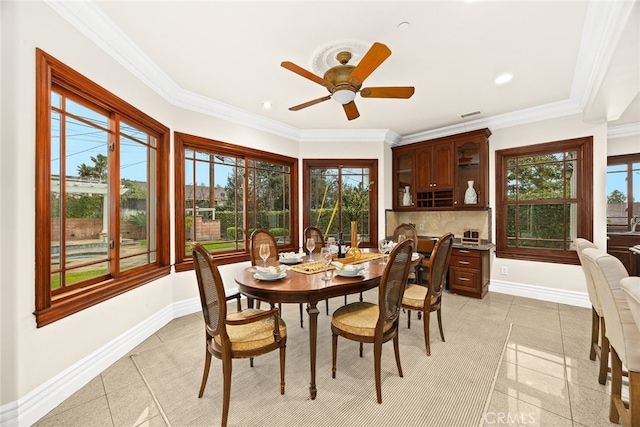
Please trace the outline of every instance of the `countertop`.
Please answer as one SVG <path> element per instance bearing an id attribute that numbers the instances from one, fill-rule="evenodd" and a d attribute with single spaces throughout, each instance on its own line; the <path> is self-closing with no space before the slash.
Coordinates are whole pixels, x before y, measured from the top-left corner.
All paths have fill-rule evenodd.
<path id="1" fill-rule="evenodd" d="M 454 238 L 453 247 L 458 249 L 477 250 L 490 250 L 495 247 L 495 244 L 486 240 L 482 239 L 478 245 L 468 244 L 461 244 L 461 238 Z M 418 238 L 425 239 L 438 240 L 439 237 L 435 236 L 423 236 L 419 235 Z"/>

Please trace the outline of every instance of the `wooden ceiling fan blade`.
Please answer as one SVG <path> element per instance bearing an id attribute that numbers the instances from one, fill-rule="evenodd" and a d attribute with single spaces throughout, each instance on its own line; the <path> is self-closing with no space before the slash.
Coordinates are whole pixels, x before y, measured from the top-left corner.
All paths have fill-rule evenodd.
<path id="1" fill-rule="evenodd" d="M 321 77 L 316 75 L 305 69 L 291 62 L 287 61 L 283 61 L 281 64 L 282 67 L 291 71 L 299 75 L 312 81 L 328 88 L 332 87 L 332 84 Z"/>
<path id="2" fill-rule="evenodd" d="M 371 87 L 361 89 L 360 94 L 362 97 L 369 98 L 399 98 L 408 99 L 413 95 L 415 91 L 415 87 Z"/>
<path id="3" fill-rule="evenodd" d="M 350 103 L 342 105 L 347 116 L 348 120 L 353 120 L 359 117 L 360 116 L 357 108 L 354 101 L 351 101 Z"/>
<path id="4" fill-rule="evenodd" d="M 302 109 L 319 103 L 327 100 L 331 99 L 331 95 L 327 95 L 327 96 L 315 99 L 289 108 L 290 111 L 297 111 Z"/>
<path id="5" fill-rule="evenodd" d="M 391 51 L 386 45 L 376 42 L 372 46 L 349 75 L 349 79 L 351 84 L 357 87 L 361 85 L 364 80 L 383 62 L 391 55 Z"/>

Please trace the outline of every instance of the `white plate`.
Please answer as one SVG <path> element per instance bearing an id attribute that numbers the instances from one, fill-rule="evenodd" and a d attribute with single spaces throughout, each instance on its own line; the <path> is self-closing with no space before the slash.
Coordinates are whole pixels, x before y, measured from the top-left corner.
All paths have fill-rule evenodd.
<path id="1" fill-rule="evenodd" d="M 255 273 L 253 277 L 258 280 L 268 281 L 272 281 L 279 280 L 283 278 L 287 275 L 286 271 L 280 273 L 276 275 L 264 276 L 260 273 Z"/>
<path id="2" fill-rule="evenodd" d="M 342 276 L 345 277 L 351 277 L 364 276 L 364 271 L 362 270 L 344 270 L 336 269 L 335 271 L 336 275 Z"/>
<path id="3" fill-rule="evenodd" d="M 279 261 L 281 263 L 291 265 L 300 263 L 302 260 L 302 258 L 280 258 Z"/>
<path id="4" fill-rule="evenodd" d="M 420 256 L 420 254 L 416 252 L 415 251 L 412 255 L 412 256 L 411 260 L 414 261 L 418 260 Z"/>

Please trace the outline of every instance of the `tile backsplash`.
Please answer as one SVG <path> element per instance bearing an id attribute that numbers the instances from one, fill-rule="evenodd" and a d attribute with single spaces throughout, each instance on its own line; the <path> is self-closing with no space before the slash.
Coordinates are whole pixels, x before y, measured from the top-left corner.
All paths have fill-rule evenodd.
<path id="1" fill-rule="evenodd" d="M 452 232 L 456 238 L 461 238 L 465 229 L 478 229 L 480 239 L 491 242 L 491 209 L 478 211 L 452 211 L 400 212 L 389 210 L 385 212 L 386 225 L 385 229 L 387 236 L 391 236 L 394 230 L 399 224 L 406 223 L 411 223 L 415 225 L 418 235 L 423 236 L 439 236 L 447 232 Z"/>

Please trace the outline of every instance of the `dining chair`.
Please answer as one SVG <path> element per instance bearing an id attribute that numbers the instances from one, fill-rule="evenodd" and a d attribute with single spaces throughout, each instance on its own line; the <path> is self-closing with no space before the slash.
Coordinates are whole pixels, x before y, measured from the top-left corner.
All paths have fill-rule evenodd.
<path id="1" fill-rule="evenodd" d="M 266 261 L 267 265 L 279 265 L 279 258 L 277 245 L 275 237 L 270 231 L 263 229 L 255 229 L 250 236 L 250 258 L 252 266 L 261 265 L 262 261 L 260 257 L 260 245 L 264 243 L 268 244 L 270 249 L 270 254 Z M 300 311 L 300 326 L 303 327 L 303 305 L 299 303 Z M 260 309 L 260 301 L 256 301 L 256 307 Z M 281 310 L 281 305 L 278 306 Z"/>
<path id="2" fill-rule="evenodd" d="M 441 311 L 442 294 L 445 287 L 453 243 L 453 233 L 446 233 L 439 238 L 435 245 L 430 257 L 430 267 L 427 273 L 427 283 L 425 287 L 420 284 L 413 284 L 408 286 L 404 294 L 402 301 L 402 308 L 407 309 L 408 321 L 408 327 L 410 330 L 411 316 L 411 310 L 415 310 L 422 314 L 424 330 L 424 336 L 427 356 L 431 356 L 430 343 L 430 313 L 436 311 L 440 335 L 443 342 L 445 341 L 442 324 Z"/>
<path id="3" fill-rule="evenodd" d="M 609 343 L 605 333 L 606 327 L 601 305 L 590 270 L 587 266 L 583 255 L 583 251 L 588 248 L 597 249 L 597 246 L 587 239 L 581 238 L 576 238 L 574 243 L 582 268 L 586 281 L 588 296 L 592 306 L 592 326 L 591 331 L 590 360 L 596 360 L 596 356 L 600 361 L 598 383 L 605 385 L 609 369 Z"/>
<path id="4" fill-rule="evenodd" d="M 400 305 L 405 288 L 413 250 L 413 241 L 407 239 L 398 245 L 392 250 L 380 281 L 378 288 L 378 304 L 359 301 L 342 306 L 333 313 L 331 326 L 332 336 L 332 378 L 336 377 L 337 346 L 338 336 L 360 343 L 360 357 L 363 357 L 363 343 L 372 343 L 374 348 L 374 366 L 377 400 L 378 404 L 382 404 L 381 385 L 381 366 L 382 344 L 393 339 L 395 357 L 399 376 L 403 378 L 399 352 L 398 329 Z"/>
<path id="5" fill-rule="evenodd" d="M 621 282 L 629 277 L 625 267 L 619 259 L 598 249 L 588 248 L 582 251 L 592 276 L 601 305 L 606 323 L 606 328 L 605 332 L 609 342 L 611 359 L 611 380 L 609 420 L 614 423 L 621 421 L 624 427 L 640 427 L 640 333 L 621 287 Z M 622 388 L 623 366 L 627 368 L 628 384 L 628 402 L 622 400 Z"/>
<path id="6" fill-rule="evenodd" d="M 414 243 L 413 244 L 414 249 L 417 250 L 418 241 L 418 237 L 417 232 L 414 225 L 407 223 L 402 223 L 395 228 L 393 233 L 392 240 L 397 243 L 399 236 L 404 235 L 408 239 L 412 239 Z M 410 272 L 408 278 L 408 282 L 417 282 L 417 278 L 420 270 L 420 266 L 416 266 L 415 270 Z"/>
<path id="7" fill-rule="evenodd" d="M 206 349 L 203 375 L 198 397 L 202 397 L 205 389 L 209 373 L 212 355 L 222 361 L 223 383 L 222 427 L 227 425 L 230 402 L 232 363 L 232 359 L 250 358 L 252 367 L 254 357 L 279 349 L 280 363 L 280 393 L 285 394 L 285 359 L 287 331 L 285 322 L 279 317 L 279 310 L 273 309 L 267 311 L 255 309 L 247 309 L 227 314 L 227 299 L 223 283 L 218 270 L 209 252 L 200 244 L 195 242 L 191 244 L 205 326 Z"/>
<path id="8" fill-rule="evenodd" d="M 322 232 L 319 228 L 311 226 L 307 226 L 304 231 L 304 250 L 307 255 L 311 255 L 309 251 L 306 247 L 306 239 L 313 238 L 315 242 L 315 247 L 312 253 L 320 253 L 321 249 L 325 246 L 324 238 Z M 326 310 L 326 314 L 329 315 L 329 307 L 328 300 L 329 299 L 325 300 Z M 301 305 L 301 314 L 302 312 L 302 303 Z M 346 295 L 345 300 L 346 302 Z"/>

